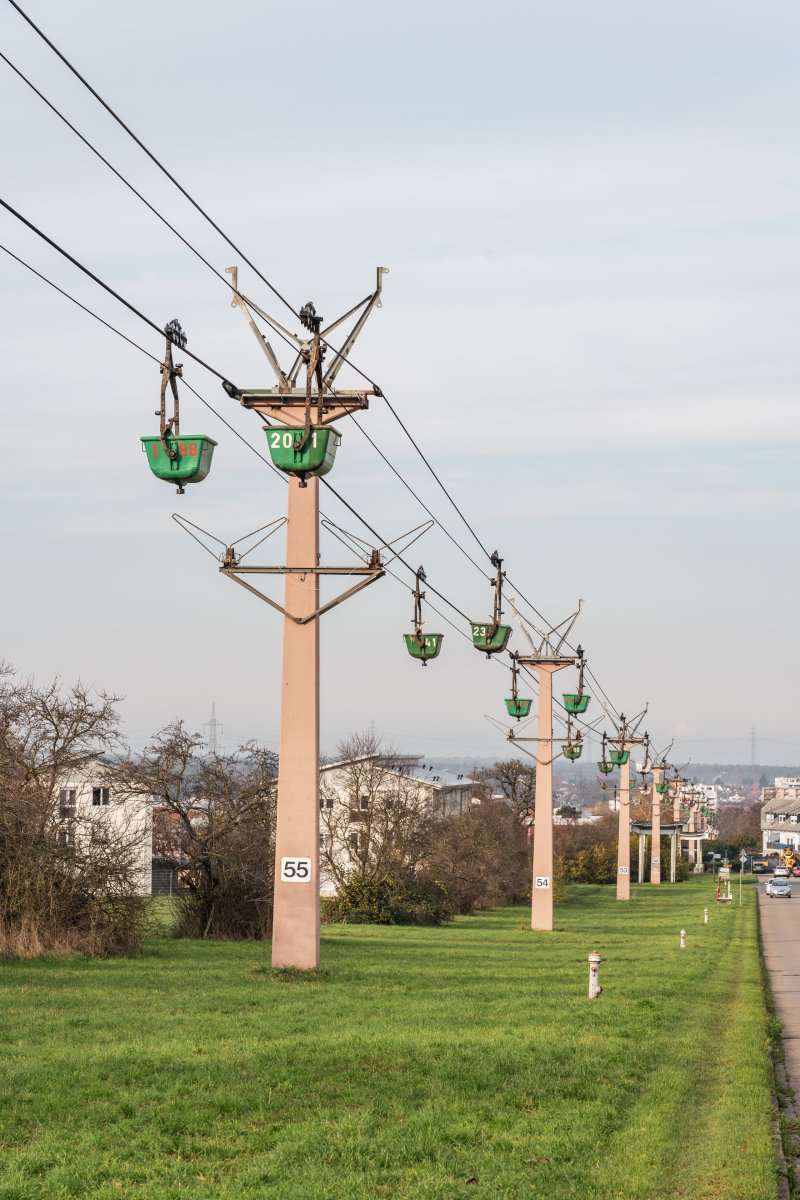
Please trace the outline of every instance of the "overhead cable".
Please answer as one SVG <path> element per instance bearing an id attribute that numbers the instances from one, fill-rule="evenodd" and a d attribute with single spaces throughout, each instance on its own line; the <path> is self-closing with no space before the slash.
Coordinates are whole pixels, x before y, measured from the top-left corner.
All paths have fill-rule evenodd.
<path id="1" fill-rule="evenodd" d="M 90 270 L 58 243 L 46 234 L 0 196 L 0 205 L 87 276 L 111 295 L 163 338 L 164 330 Z M 207 370 L 224 384 L 231 386 L 229 379 L 187 348 L 182 346 L 181 351 Z"/>
<path id="2" fill-rule="evenodd" d="M 259 270 L 242 251 L 145 144 L 141 140 L 103 98 L 15 0 L 8 0 L 11 5 L 129 136 L 225 241 L 248 265 L 281 302 L 299 319 L 299 314 L 289 302 Z"/>

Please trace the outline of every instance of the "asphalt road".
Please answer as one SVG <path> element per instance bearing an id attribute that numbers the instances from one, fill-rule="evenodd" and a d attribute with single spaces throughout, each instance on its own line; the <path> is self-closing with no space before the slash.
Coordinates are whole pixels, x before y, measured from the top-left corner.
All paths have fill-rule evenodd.
<path id="1" fill-rule="evenodd" d="M 787 1073 L 796 1097 L 800 1097 L 800 879 L 792 880 L 792 899 L 770 898 L 765 895 L 764 880 L 758 883 L 758 891 L 764 952 L 778 1015 L 782 1023 Z"/>

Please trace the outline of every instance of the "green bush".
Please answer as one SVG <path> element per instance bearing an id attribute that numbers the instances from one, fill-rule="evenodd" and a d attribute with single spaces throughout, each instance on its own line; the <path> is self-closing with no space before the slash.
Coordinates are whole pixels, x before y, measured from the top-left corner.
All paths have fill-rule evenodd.
<path id="1" fill-rule="evenodd" d="M 342 886 L 337 897 L 325 905 L 325 920 L 335 923 L 404 925 L 439 925 L 453 918 L 453 908 L 446 890 L 440 882 L 431 880 L 379 881 L 355 877 Z"/>
<path id="2" fill-rule="evenodd" d="M 613 844 L 594 844 L 581 849 L 572 857 L 563 861 L 564 877 L 568 882 L 603 884 L 610 884 L 616 882 L 617 872 L 617 847 Z"/>

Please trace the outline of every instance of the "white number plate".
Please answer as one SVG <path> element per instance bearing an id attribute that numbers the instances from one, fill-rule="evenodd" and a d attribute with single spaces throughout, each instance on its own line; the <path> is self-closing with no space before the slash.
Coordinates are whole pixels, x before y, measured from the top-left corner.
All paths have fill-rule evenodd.
<path id="1" fill-rule="evenodd" d="M 280 878 L 282 882 L 302 883 L 311 882 L 311 858 L 300 858 L 282 857 L 281 862 Z"/>
<path id="2" fill-rule="evenodd" d="M 629 868 L 626 866 L 620 866 L 619 869 L 619 874 L 623 875 L 629 873 Z"/>
<path id="3" fill-rule="evenodd" d="M 550 877 L 545 876 L 541 877 L 535 877 L 535 885 L 536 889 L 550 889 Z"/>

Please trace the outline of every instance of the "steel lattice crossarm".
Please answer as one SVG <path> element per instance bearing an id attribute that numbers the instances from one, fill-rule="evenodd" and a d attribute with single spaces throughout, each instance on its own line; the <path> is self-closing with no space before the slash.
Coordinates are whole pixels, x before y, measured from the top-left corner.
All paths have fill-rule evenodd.
<path id="1" fill-rule="evenodd" d="M 374 390 L 334 391 L 334 384 L 372 310 L 381 306 L 382 278 L 389 269 L 378 266 L 376 288 L 372 293 L 325 328 L 311 301 L 302 307 L 300 316 L 312 336 L 304 337 L 289 330 L 238 289 L 238 267 L 228 267 L 225 271 L 232 276 L 233 298 L 230 305 L 242 311 L 277 379 L 277 387 L 270 389 L 245 389 L 233 393 L 243 406 L 287 425 L 303 425 L 310 398 L 310 383 L 313 377 L 317 384 L 315 424 L 321 426 L 368 407 L 368 396 L 380 394 Z M 283 370 L 272 347 L 262 334 L 253 317 L 253 311 L 296 348 L 295 359 L 288 371 Z M 351 317 L 356 317 L 353 326 L 328 369 L 324 373 L 322 366 L 327 347 L 323 339 Z M 305 387 L 298 385 L 299 372 L 305 364 L 308 380 Z"/>

